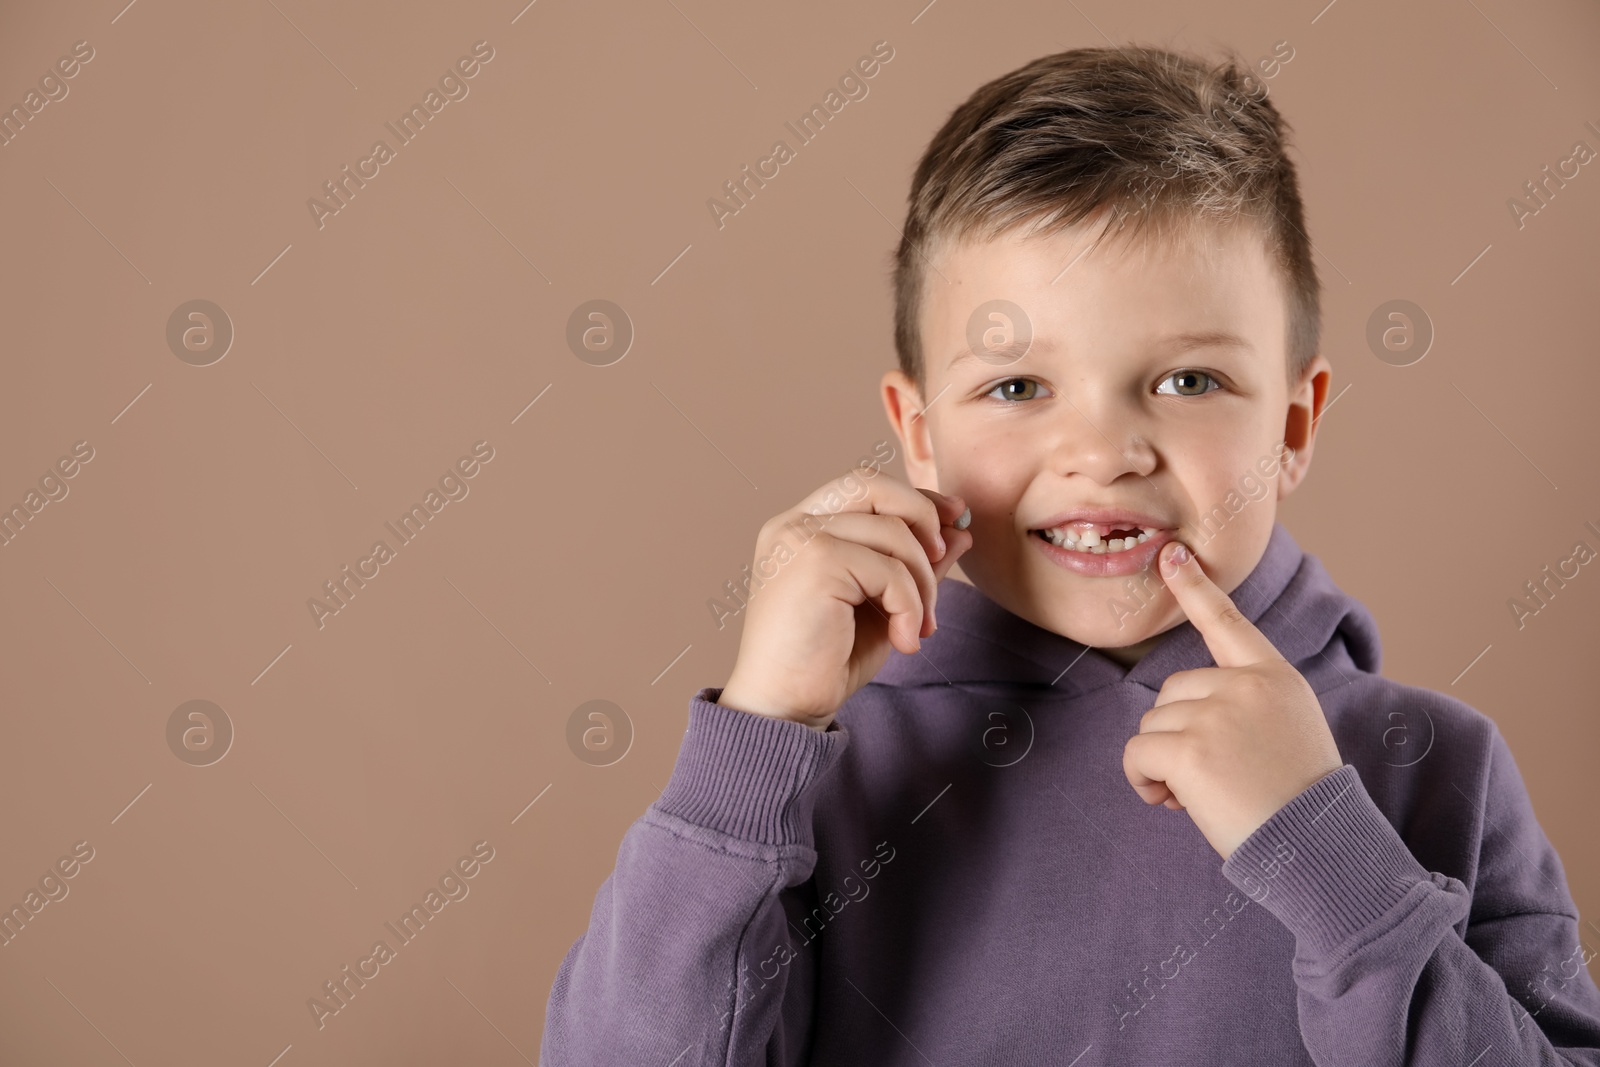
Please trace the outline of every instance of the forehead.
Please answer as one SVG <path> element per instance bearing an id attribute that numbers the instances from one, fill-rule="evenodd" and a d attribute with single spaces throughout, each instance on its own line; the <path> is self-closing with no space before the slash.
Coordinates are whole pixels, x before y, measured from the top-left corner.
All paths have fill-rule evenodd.
<path id="1" fill-rule="evenodd" d="M 970 334 L 993 321 L 987 313 L 998 301 L 1016 305 L 1033 335 L 1044 342 L 1109 351 L 1142 346 L 1169 336 L 1210 331 L 1243 336 L 1263 355 L 1282 361 L 1287 311 L 1280 272 L 1270 260 L 1260 228 L 1247 221 L 1132 236 L 1110 235 L 1093 246 L 1102 224 L 1081 224 L 1051 235 L 1028 235 L 1016 230 L 991 240 L 947 243 L 937 248 L 925 266 L 923 326 L 929 375 L 942 375 L 953 358 L 971 349 Z"/>

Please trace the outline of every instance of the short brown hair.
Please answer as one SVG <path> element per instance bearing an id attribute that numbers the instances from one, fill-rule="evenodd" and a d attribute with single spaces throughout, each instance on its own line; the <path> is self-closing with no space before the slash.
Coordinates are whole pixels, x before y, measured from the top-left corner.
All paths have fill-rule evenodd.
<path id="1" fill-rule="evenodd" d="M 1218 64 L 1151 46 L 1078 48 L 1039 58 L 982 86 L 957 108 L 929 144 L 914 174 L 906 223 L 894 260 L 895 340 L 900 368 L 926 395 L 926 362 L 919 332 L 929 251 L 966 240 L 992 240 L 1013 230 L 1049 235 L 1104 212 L 1109 219 L 1101 238 L 1133 221 L 1132 238 L 1149 222 L 1168 224 L 1180 235 L 1197 223 L 1255 220 L 1286 283 L 1288 376 L 1292 385 L 1320 348 L 1320 286 L 1306 235 L 1295 167 L 1287 155 L 1289 126 L 1266 96 L 1264 85 L 1230 49 Z"/>

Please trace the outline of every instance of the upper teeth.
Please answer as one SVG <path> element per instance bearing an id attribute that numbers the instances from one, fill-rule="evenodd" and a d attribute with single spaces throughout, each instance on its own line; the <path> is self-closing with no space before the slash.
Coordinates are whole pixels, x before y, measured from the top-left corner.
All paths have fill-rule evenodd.
<path id="1" fill-rule="evenodd" d="M 1113 553 L 1128 550 L 1146 541 L 1158 531 L 1142 527 L 1137 537 L 1103 539 L 1098 527 L 1090 526 L 1084 529 L 1055 528 L 1041 531 L 1050 541 L 1060 547 L 1097 554 Z"/>

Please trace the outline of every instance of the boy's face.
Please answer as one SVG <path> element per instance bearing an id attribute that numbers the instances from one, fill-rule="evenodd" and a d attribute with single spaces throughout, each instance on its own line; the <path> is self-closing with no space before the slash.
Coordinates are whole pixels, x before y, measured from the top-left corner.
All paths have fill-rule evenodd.
<path id="1" fill-rule="evenodd" d="M 1213 581 L 1230 593 L 1259 562 L 1275 521 L 1276 505 L 1304 476 L 1331 373 L 1320 354 L 1293 387 L 1287 380 L 1285 287 L 1257 231 L 1247 224 L 1207 228 L 1175 248 L 1111 237 L 1081 259 L 1102 220 L 1047 237 L 1006 237 L 929 254 L 922 325 L 928 402 L 898 369 L 883 378 L 883 400 L 901 441 L 912 484 L 962 497 L 972 510 L 973 543 L 958 566 L 991 600 L 1037 625 L 1099 649 L 1138 645 L 1184 620 L 1153 561 L 1161 544 L 1177 538 L 1189 546 Z M 1120 510 L 1138 517 L 1095 527 L 1072 523 L 1076 544 L 1057 548 L 1037 532 L 1080 507 Z M 1129 528 L 1149 531 L 1149 538 L 1121 552 L 1094 553 L 1091 546 Z M 1183 335 L 1228 333 L 1243 343 L 1184 342 Z M 1021 358 L 995 345 L 1030 335 Z M 1020 307 L 1025 323 L 1002 305 L 993 317 L 994 300 Z"/>

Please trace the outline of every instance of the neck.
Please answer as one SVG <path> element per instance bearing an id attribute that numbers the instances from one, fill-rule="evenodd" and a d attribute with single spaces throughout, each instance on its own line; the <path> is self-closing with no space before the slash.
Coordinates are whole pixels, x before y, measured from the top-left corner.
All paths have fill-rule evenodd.
<path id="1" fill-rule="evenodd" d="M 1165 632 L 1152 636 L 1138 643 L 1119 647 L 1098 648 L 1097 650 L 1126 670 L 1130 670 L 1152 649 L 1163 640 Z M 975 584 L 961 571 L 960 563 L 955 563 L 947 573 L 947 576 L 976 588 Z"/>

